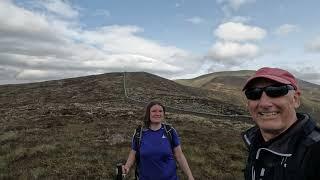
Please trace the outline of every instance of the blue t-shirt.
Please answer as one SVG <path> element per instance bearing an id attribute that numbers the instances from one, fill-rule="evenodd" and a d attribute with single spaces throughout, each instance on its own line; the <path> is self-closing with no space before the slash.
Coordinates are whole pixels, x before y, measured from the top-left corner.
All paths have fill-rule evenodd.
<path id="1" fill-rule="evenodd" d="M 176 130 L 172 128 L 171 132 L 172 136 L 172 142 L 173 146 L 172 148 L 169 139 L 167 139 L 164 127 L 163 126 L 158 130 L 154 131 L 150 129 L 143 129 L 142 133 L 142 137 L 140 147 L 140 153 L 139 174 L 139 180 L 178 180 L 176 169 L 176 162 L 173 153 L 173 148 L 178 146 L 180 143 Z M 132 140 L 132 149 L 137 151 L 136 143 L 134 137 Z"/>

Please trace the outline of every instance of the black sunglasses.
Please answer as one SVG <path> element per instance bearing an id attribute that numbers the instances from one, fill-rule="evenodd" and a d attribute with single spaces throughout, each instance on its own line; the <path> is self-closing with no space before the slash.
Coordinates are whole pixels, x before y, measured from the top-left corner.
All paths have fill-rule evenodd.
<path id="1" fill-rule="evenodd" d="M 272 85 L 270 86 L 269 86 L 261 88 L 256 87 L 245 90 L 245 94 L 247 98 L 247 99 L 252 100 L 257 100 L 261 98 L 263 91 L 265 92 L 267 96 L 272 97 L 278 97 L 286 95 L 289 91 L 289 90 L 293 90 L 295 89 L 293 86 L 289 85 Z"/>

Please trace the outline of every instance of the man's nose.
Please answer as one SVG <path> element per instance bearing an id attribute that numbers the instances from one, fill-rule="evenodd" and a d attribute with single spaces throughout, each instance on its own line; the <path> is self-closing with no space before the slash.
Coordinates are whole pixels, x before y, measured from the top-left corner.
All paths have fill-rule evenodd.
<path id="1" fill-rule="evenodd" d="M 267 96 L 265 92 L 263 92 L 261 96 L 259 101 L 259 105 L 263 107 L 267 107 L 272 106 L 272 97 Z"/>

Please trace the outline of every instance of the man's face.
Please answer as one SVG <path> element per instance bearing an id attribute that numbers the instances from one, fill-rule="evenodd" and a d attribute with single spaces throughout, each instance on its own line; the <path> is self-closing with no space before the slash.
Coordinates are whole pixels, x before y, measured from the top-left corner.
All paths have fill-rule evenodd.
<path id="1" fill-rule="evenodd" d="M 268 97 L 264 91 L 259 99 L 253 100 L 248 99 L 247 106 L 248 104 L 248 109 L 253 119 L 260 129 L 262 133 L 270 134 L 274 137 L 285 131 L 287 129 L 296 121 L 296 113 L 295 109 L 300 106 L 300 99 L 299 101 L 300 92 L 293 90 L 289 90 L 287 94 L 279 97 Z M 261 88 L 266 87 L 272 85 L 276 85 L 276 82 L 266 79 L 257 79 L 249 88 L 255 88 L 253 87 Z"/>

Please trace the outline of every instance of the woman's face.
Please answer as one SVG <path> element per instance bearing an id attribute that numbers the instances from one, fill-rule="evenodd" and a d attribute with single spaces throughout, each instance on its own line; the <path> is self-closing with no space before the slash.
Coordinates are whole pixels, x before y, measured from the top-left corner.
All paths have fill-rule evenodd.
<path id="1" fill-rule="evenodd" d="M 150 119 L 151 123 L 161 123 L 164 118 L 164 111 L 162 107 L 163 106 L 157 105 L 153 105 L 150 109 Z"/>

